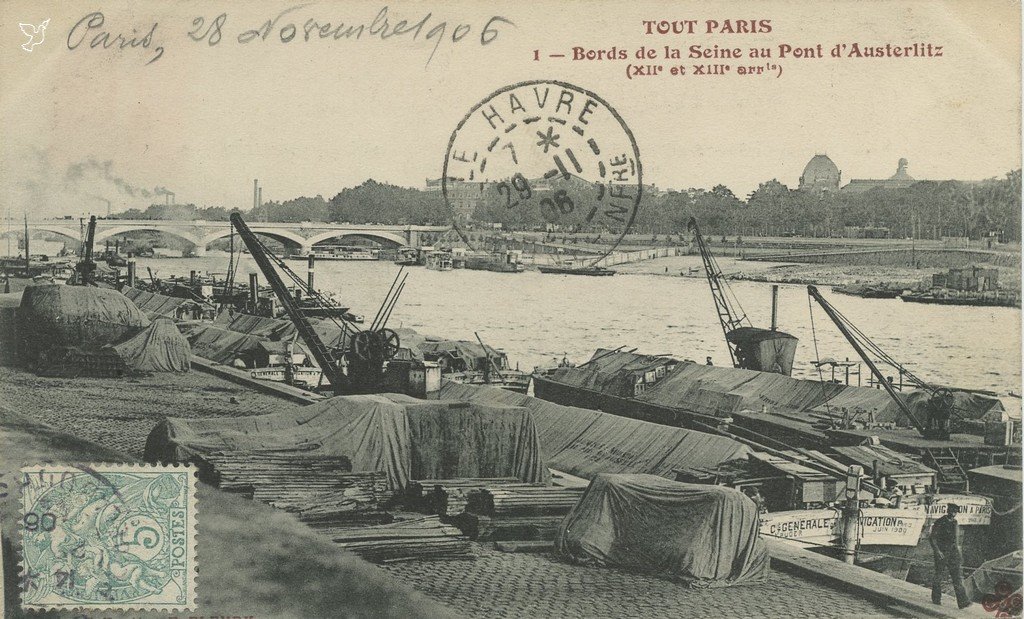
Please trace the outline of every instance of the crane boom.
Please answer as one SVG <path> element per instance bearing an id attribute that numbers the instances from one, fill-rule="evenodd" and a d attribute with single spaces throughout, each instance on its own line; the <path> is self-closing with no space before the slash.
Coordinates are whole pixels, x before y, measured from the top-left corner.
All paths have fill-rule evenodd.
<path id="1" fill-rule="evenodd" d="M 857 337 L 853 335 L 845 321 L 838 314 L 831 304 L 823 298 L 815 286 L 809 285 L 807 289 L 810 296 L 818 303 L 848 341 L 871 371 L 875 378 L 882 386 L 915 428 L 926 438 L 940 438 L 949 439 L 948 430 L 943 437 L 941 432 L 937 432 L 923 424 L 911 410 L 904 400 L 900 398 L 891 384 L 883 375 L 877 366 L 864 349 Z"/>
<path id="2" fill-rule="evenodd" d="M 340 361 L 322 341 L 305 315 L 293 298 L 291 293 L 275 269 L 262 244 L 241 217 L 239 213 L 232 213 L 230 219 L 233 226 L 256 262 L 287 314 L 336 393 L 349 387 L 348 377 L 341 370 Z"/>
<path id="3" fill-rule="evenodd" d="M 743 326 L 750 326 L 750 322 L 740 308 L 734 308 L 725 293 L 724 284 L 724 277 L 713 256 L 708 248 L 695 218 L 691 217 L 688 223 L 688 229 L 693 232 L 701 256 L 707 279 L 715 303 L 716 309 L 733 365 L 737 365 L 736 355 L 733 346 L 728 340 L 729 333 Z"/>
<path id="4" fill-rule="evenodd" d="M 93 259 L 94 253 L 94 246 L 96 226 L 96 217 L 91 215 L 83 248 L 83 258 L 76 266 L 79 276 L 78 278 L 80 285 L 95 285 L 94 276 L 96 265 Z"/>

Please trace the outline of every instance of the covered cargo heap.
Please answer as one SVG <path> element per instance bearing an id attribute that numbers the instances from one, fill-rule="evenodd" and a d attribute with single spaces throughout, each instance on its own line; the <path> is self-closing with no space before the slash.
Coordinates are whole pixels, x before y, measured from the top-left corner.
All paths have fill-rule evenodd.
<path id="1" fill-rule="evenodd" d="M 718 486 L 685 484 L 646 474 L 600 474 L 595 477 L 579 502 L 562 523 L 556 539 L 556 553 L 575 562 L 615 566 L 672 576 L 696 587 L 717 587 L 765 582 L 769 575 L 769 556 L 767 547 L 758 534 L 758 507 L 739 491 Z"/>
<path id="2" fill-rule="evenodd" d="M 411 479 L 489 478 L 514 477 L 525 482 L 544 482 L 550 479 L 531 413 L 520 407 L 417 400 L 403 394 L 338 396 L 309 406 L 298 406 L 279 413 L 255 417 L 212 419 L 165 419 L 149 434 L 145 454 L 148 461 L 188 461 L 213 462 L 222 454 L 249 453 L 348 458 L 352 471 L 383 472 L 391 490 L 403 490 Z"/>
<path id="3" fill-rule="evenodd" d="M 187 340 L 169 320 L 161 319 L 151 322 L 133 302 L 115 290 L 94 287 L 51 284 L 30 286 L 25 289 L 16 313 L 18 351 L 21 362 L 44 374 L 68 376 L 88 375 L 97 376 L 117 376 L 140 371 L 189 371 L 191 351 Z"/>
<path id="4" fill-rule="evenodd" d="M 718 418 L 732 417 L 736 424 L 760 431 L 794 432 L 795 443 L 813 442 L 823 435 L 816 427 L 827 428 L 831 420 L 840 421 L 845 413 L 900 427 L 909 427 L 910 423 L 887 393 L 880 389 L 796 378 L 775 373 L 706 365 L 664 357 L 598 349 L 589 362 L 578 367 L 559 368 L 535 377 L 535 387 L 538 397 L 556 402 L 572 402 L 593 408 L 621 414 L 629 414 L 665 423 L 676 423 L 673 413 L 683 413 L 708 422 Z M 963 430 L 981 433 L 985 422 L 1005 420 L 1006 412 L 999 398 L 957 391 L 954 395 Z M 927 404 L 919 393 L 910 391 L 899 395 L 914 412 Z"/>
<path id="5" fill-rule="evenodd" d="M 442 387 L 440 397 L 446 400 L 457 400 L 497 406 L 521 406 L 530 410 L 535 421 L 539 437 L 549 464 L 553 469 L 588 479 L 599 473 L 646 473 L 672 478 L 677 469 L 715 467 L 734 460 L 744 459 L 751 450 L 742 443 L 727 437 L 683 428 L 671 427 L 597 411 L 562 405 L 502 389 L 446 382 Z"/>

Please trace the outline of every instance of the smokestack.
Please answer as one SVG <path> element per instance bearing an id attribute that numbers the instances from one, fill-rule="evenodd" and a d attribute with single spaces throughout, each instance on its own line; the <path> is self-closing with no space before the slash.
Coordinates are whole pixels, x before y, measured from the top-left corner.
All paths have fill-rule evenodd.
<path id="1" fill-rule="evenodd" d="M 778 306 L 778 298 L 779 286 L 773 283 L 771 290 L 771 330 L 773 331 L 777 330 Z"/>
<path id="2" fill-rule="evenodd" d="M 257 194 L 257 206 L 258 208 L 262 206 L 262 187 L 258 187 Z M 269 213 L 265 216 L 264 221 L 269 221 Z"/>
<path id="3" fill-rule="evenodd" d="M 27 219 L 27 211 L 24 216 L 25 238 L 24 247 L 25 245 L 25 268 L 26 270 L 25 277 L 31 277 L 30 270 L 31 265 L 30 250 L 30 237 Z"/>
<path id="4" fill-rule="evenodd" d="M 254 179 L 253 192 L 253 208 L 254 210 L 258 208 L 258 179 Z"/>

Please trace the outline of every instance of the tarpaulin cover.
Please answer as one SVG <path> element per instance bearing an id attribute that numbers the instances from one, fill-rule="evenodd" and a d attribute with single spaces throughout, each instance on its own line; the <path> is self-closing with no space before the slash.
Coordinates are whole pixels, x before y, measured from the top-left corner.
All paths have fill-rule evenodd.
<path id="1" fill-rule="evenodd" d="M 178 330 L 171 320 L 164 318 L 155 320 L 147 327 L 134 336 L 111 347 L 124 362 L 127 367 L 133 370 L 159 372 L 186 372 L 190 370 L 191 351 L 188 340 Z"/>
<path id="2" fill-rule="evenodd" d="M 192 326 L 188 333 L 188 340 L 195 355 L 222 364 L 230 364 L 238 357 L 252 354 L 263 340 L 259 337 L 222 329 L 212 324 Z"/>
<path id="3" fill-rule="evenodd" d="M 42 351 L 54 346 L 91 348 L 119 342 L 137 333 L 140 328 L 149 326 L 150 321 L 133 302 L 116 290 L 93 287 L 50 284 L 29 286 L 24 291 L 18 314 L 21 349 L 27 361 L 34 362 Z"/>
<path id="4" fill-rule="evenodd" d="M 0 365 L 8 365 L 17 363 L 17 355 L 19 331 L 17 321 L 17 309 L 21 301 L 22 293 L 20 292 L 0 294 Z"/>
<path id="5" fill-rule="evenodd" d="M 392 481 L 409 479 L 411 452 L 405 407 L 383 396 L 349 396 L 332 398 L 309 406 L 292 406 L 279 413 L 241 418 L 202 418 L 196 419 L 166 418 L 152 430 L 147 440 L 145 455 L 147 461 L 187 461 L 206 453 L 251 451 L 285 453 L 299 453 L 349 457 L 354 471 L 384 471 Z"/>
<path id="6" fill-rule="evenodd" d="M 804 413 L 809 422 L 815 421 L 807 412 L 841 417 L 843 409 L 849 412 L 874 413 L 875 421 L 894 422 L 906 428 L 912 425 L 885 390 L 794 378 L 780 374 L 686 362 L 673 362 L 674 368 L 667 371 L 666 375 L 637 396 L 639 400 L 704 415 L 725 416 L 745 410 L 760 411 L 764 405 L 772 412 Z M 560 383 L 622 396 L 623 384 L 640 369 L 650 369 L 666 363 L 669 359 L 623 352 L 611 353 L 600 348 L 594 355 L 593 361 L 579 368 L 561 368 L 552 373 L 550 378 Z M 997 420 L 1005 410 L 997 398 L 954 391 L 958 415 L 968 419 Z M 904 390 L 900 395 L 923 422 L 928 393 Z"/>
<path id="7" fill-rule="evenodd" d="M 521 408 L 429 402 L 395 394 L 335 397 L 316 404 L 289 408 L 279 413 L 246 418 L 194 419 L 167 418 L 155 427 L 148 437 L 145 453 L 148 461 L 185 461 L 206 453 L 252 451 L 347 456 L 352 463 L 353 471 L 384 471 L 393 489 L 403 488 L 409 479 L 436 479 L 466 477 L 515 477 L 528 482 L 545 482 L 549 476 L 529 412 Z"/>
<path id="8" fill-rule="evenodd" d="M 740 491 L 720 486 L 680 483 L 652 475 L 634 474 L 600 474 L 593 479 L 582 498 L 562 522 L 556 540 L 556 553 L 573 561 L 606 565 L 671 576 L 699 587 L 716 587 L 765 582 L 769 575 L 769 553 L 759 534 L 758 507 Z"/>
<path id="9" fill-rule="evenodd" d="M 393 394 L 388 397 L 407 406 L 409 427 L 412 440 L 412 471 L 422 476 L 414 479 L 439 479 L 515 477 L 524 481 L 545 482 L 550 476 L 533 417 L 529 410 L 522 407 L 493 404 L 420 400 L 409 396 Z"/>
<path id="10" fill-rule="evenodd" d="M 214 322 L 218 327 L 235 332 L 256 336 L 272 340 L 279 340 L 290 339 L 298 332 L 290 320 L 276 319 L 240 313 L 231 314 L 223 311 Z"/>
<path id="11" fill-rule="evenodd" d="M 985 562 L 964 581 L 965 588 L 970 598 L 977 602 L 983 602 L 986 596 L 992 596 L 996 599 L 1009 599 L 1015 592 L 1019 597 L 1022 586 L 1022 569 L 1024 569 L 1024 552 L 1018 550 L 1009 554 Z"/>
<path id="12" fill-rule="evenodd" d="M 160 317 L 169 318 L 175 318 L 175 310 L 184 303 L 193 303 L 185 298 L 173 297 L 129 287 L 124 287 L 121 293 L 133 301 L 145 315 L 151 319 Z"/>
<path id="13" fill-rule="evenodd" d="M 750 451 L 748 447 L 730 438 L 681 428 L 671 427 L 581 408 L 565 406 L 493 387 L 468 385 L 447 381 L 442 386 L 439 397 L 444 400 L 455 400 L 496 405 L 521 406 L 531 411 L 542 447 L 552 468 L 588 479 L 599 473 L 647 473 L 674 478 L 673 470 L 696 467 L 713 468 L 724 462 L 742 458 Z"/>
<path id="14" fill-rule="evenodd" d="M 559 367 L 551 373 L 550 378 L 559 383 L 600 392 L 621 397 L 631 397 L 635 396 L 634 385 L 645 375 L 660 368 L 664 370 L 675 366 L 679 361 L 672 358 L 611 351 L 604 349 L 598 349 L 587 363 L 577 367 Z"/>
<path id="15" fill-rule="evenodd" d="M 895 403 L 884 390 L 849 386 L 794 378 L 780 374 L 683 362 L 659 383 L 649 388 L 638 398 L 648 402 L 708 415 L 724 416 L 744 410 L 759 411 L 766 406 L 770 412 L 812 412 L 841 416 L 841 410 L 874 412 L 876 421 L 893 421 L 905 426 L 910 425 Z M 813 420 L 808 414 L 808 422 Z"/>

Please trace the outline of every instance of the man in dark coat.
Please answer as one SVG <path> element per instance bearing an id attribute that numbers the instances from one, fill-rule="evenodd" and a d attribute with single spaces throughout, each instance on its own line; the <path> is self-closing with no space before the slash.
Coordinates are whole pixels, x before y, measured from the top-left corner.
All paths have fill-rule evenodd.
<path id="1" fill-rule="evenodd" d="M 962 571 L 962 554 L 960 546 L 960 532 L 956 517 L 960 510 L 958 505 L 950 503 L 947 508 L 947 513 L 933 524 L 930 535 L 930 543 L 933 550 L 935 562 L 935 568 L 932 585 L 932 600 L 934 604 L 941 605 L 941 586 L 945 571 L 949 571 L 956 596 L 959 608 L 963 609 L 971 605 L 963 584 Z"/>

